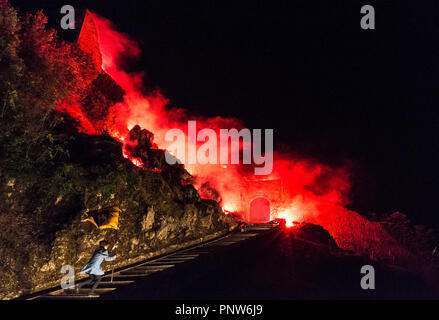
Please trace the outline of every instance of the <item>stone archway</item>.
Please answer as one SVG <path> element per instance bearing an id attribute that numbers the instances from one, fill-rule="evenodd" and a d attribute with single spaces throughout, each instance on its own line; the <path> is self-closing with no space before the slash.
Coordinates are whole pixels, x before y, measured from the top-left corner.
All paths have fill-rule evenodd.
<path id="1" fill-rule="evenodd" d="M 270 221 L 270 203 L 266 198 L 262 197 L 258 197 L 251 201 L 250 205 L 249 220 L 250 223 L 265 223 Z"/>

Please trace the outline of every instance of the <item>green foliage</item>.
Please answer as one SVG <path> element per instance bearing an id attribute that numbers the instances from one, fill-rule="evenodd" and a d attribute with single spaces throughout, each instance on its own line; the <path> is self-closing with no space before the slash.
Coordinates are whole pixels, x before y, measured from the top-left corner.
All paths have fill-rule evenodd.
<path id="1" fill-rule="evenodd" d="M 55 207 L 61 202 L 65 203 L 85 190 L 82 168 L 69 163 L 68 143 L 72 138 L 69 133 L 55 130 L 64 120 L 62 115 L 54 111 L 59 102 L 68 95 L 68 99 L 80 99 L 95 77 L 95 72 L 89 56 L 80 50 L 77 44 L 69 44 L 59 40 L 55 32 L 46 28 L 47 19 L 42 11 L 20 18 L 17 13 L 6 0 L 0 0 L 0 165 L 1 171 L 0 188 L 7 196 L 0 204 L 0 214 L 8 213 L 19 217 L 34 216 L 33 222 L 37 223 L 51 219 L 56 223 L 61 209 Z M 8 181 L 15 181 L 18 187 L 7 187 Z"/>
<path id="2" fill-rule="evenodd" d="M 20 24 L 18 16 L 16 12 L 7 2 L 1 1 L 0 4 L 0 89 L 2 105 L 2 108 L 0 116 L 3 117 L 7 103 L 11 103 L 10 96 L 16 94 L 15 89 L 18 87 L 19 79 L 22 75 L 24 64 L 22 59 L 18 55 L 21 42 L 19 38 Z"/>
<path id="3" fill-rule="evenodd" d="M 42 11 L 20 18 L 6 0 L 0 0 L 0 166 L 1 170 L 0 183 L 1 199 L 0 212 L 9 212 L 16 215 L 33 216 L 41 226 L 50 219 L 52 227 L 63 221 L 62 214 L 68 214 L 68 208 L 62 206 L 75 201 L 79 196 L 81 205 L 92 207 L 111 204 L 123 198 L 129 199 L 133 203 L 145 205 L 149 204 L 158 206 L 173 192 L 157 173 L 143 172 L 130 164 L 119 165 L 117 170 L 113 164 L 100 164 L 88 165 L 71 162 L 69 151 L 69 142 L 77 139 L 77 133 L 58 129 L 61 124 L 66 124 L 62 115 L 54 110 L 60 101 L 82 105 L 91 120 L 97 122 L 108 115 L 108 110 L 114 103 L 122 101 L 124 92 L 108 75 L 96 72 L 90 56 L 81 51 L 77 44 L 69 44 L 59 40 L 55 31 L 46 29 L 47 18 Z M 171 204 L 170 211 L 181 214 L 180 206 Z M 17 188 L 7 187 L 7 183 L 12 180 L 16 181 Z"/>
<path id="4" fill-rule="evenodd" d="M 0 163 L 18 174 L 22 173 L 27 174 L 31 171 L 49 170 L 59 159 L 68 157 L 65 140 L 67 137 L 53 133 L 53 128 L 62 121 L 62 117 L 53 111 L 59 102 L 68 95 L 68 99 L 80 99 L 92 81 L 96 73 L 92 66 L 90 57 L 79 49 L 78 44 L 68 44 L 58 39 L 55 31 L 46 29 L 47 18 L 42 11 L 26 15 L 23 19 L 19 18 L 15 10 L 5 1 L 1 1 L 0 7 L 0 142 L 2 149 L 0 156 Z"/>
<path id="5" fill-rule="evenodd" d="M 96 147 L 91 142 L 85 148 L 82 141 L 108 139 L 79 135 L 72 121 L 54 109 L 62 102 L 81 106 L 90 118 L 96 122 L 102 117 L 106 117 L 112 104 L 121 100 L 124 93 L 111 78 L 104 74 L 98 75 L 90 56 L 81 51 L 77 44 L 67 44 L 59 40 L 55 32 L 45 28 L 47 20 L 42 12 L 20 18 L 6 0 L 0 0 L 0 223 L 2 227 L 0 234 L 0 259 L 2 266 L 0 273 L 1 296 L 7 293 L 17 293 L 25 287 L 33 287 L 57 276 L 56 272 L 42 272 L 44 263 L 50 260 L 59 271 L 59 263 L 65 264 L 67 257 L 51 257 L 52 253 L 62 250 L 76 259 L 79 255 L 71 250 L 71 244 L 77 241 L 76 247 L 90 243 L 90 238 L 83 233 L 80 215 L 83 210 L 118 205 L 124 210 L 123 221 L 126 240 L 146 236 L 139 230 L 146 214 L 151 207 L 157 213 L 153 229 L 157 230 L 168 221 L 184 222 L 185 204 L 163 177 L 160 173 L 143 170 L 134 166 L 127 160 L 123 158 L 117 143 L 103 143 Z M 143 243 L 144 248 L 160 248 L 172 242 L 161 243 L 152 238 L 155 242 L 151 245 Z M 207 205 L 196 204 L 195 210 L 205 210 L 198 215 L 209 214 Z M 56 245 L 56 241 L 64 236 L 68 241 L 70 246 Z M 131 251 L 125 258 L 133 258 L 144 251 Z M 77 155 L 83 148 L 91 149 L 83 155 Z M 194 236 L 198 235 L 197 230 L 191 230 Z M 187 237 L 186 231 L 179 236 Z"/>

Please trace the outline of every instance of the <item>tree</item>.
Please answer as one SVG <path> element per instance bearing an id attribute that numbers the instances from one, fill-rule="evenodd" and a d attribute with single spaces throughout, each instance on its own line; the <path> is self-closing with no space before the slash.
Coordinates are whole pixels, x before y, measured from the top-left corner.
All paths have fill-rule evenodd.
<path id="1" fill-rule="evenodd" d="M 0 161 L 3 156 L 3 165 L 14 167 L 18 171 L 27 170 L 38 170 L 48 164 L 59 155 L 64 153 L 65 137 L 54 134 L 53 129 L 63 118 L 59 113 L 53 112 L 57 105 L 62 99 L 75 103 L 82 100 L 91 84 L 97 73 L 93 66 L 91 57 L 82 51 L 77 44 L 70 44 L 60 40 L 55 31 L 46 29 L 47 19 L 43 12 L 39 11 L 35 14 L 27 14 L 21 21 L 16 12 L 6 0 L 0 0 L 0 96 L 1 100 L 0 117 L 1 124 L 0 135 L 1 150 Z"/>

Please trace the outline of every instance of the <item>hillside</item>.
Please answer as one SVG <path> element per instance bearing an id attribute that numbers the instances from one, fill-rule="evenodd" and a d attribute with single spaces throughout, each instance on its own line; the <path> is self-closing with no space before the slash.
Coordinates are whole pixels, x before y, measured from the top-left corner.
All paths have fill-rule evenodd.
<path id="1" fill-rule="evenodd" d="M 0 219 L 2 226 L 0 233 L 0 258 L 2 265 L 0 272 L 0 298 L 5 299 L 58 283 L 62 265 L 73 265 L 77 272 L 88 260 L 99 240 L 105 238 L 119 244 L 117 261 L 113 266 L 118 266 L 183 245 L 191 241 L 229 230 L 236 224 L 233 219 L 225 215 L 215 201 L 202 200 L 190 182 L 190 176 L 180 165 L 170 166 L 163 161 L 164 151 L 152 148 L 152 142 L 142 146 L 142 156 L 148 156 L 152 167 L 139 168 L 123 156 L 122 144 L 106 135 L 89 135 L 78 133 L 75 120 L 56 109 L 62 100 L 65 104 L 73 100 L 101 106 L 101 111 L 120 97 L 121 90 L 110 77 L 96 71 L 90 56 L 73 43 L 66 43 L 57 38 L 55 33 L 44 28 L 47 20 L 42 12 L 20 18 L 6 0 L 0 2 L 0 92 L 1 96 L 0 163 Z M 92 211 L 114 206 L 121 210 L 118 231 L 113 229 L 99 230 L 92 223 L 83 221 Z M 142 135 L 147 140 L 147 132 L 133 129 L 133 134 Z"/>

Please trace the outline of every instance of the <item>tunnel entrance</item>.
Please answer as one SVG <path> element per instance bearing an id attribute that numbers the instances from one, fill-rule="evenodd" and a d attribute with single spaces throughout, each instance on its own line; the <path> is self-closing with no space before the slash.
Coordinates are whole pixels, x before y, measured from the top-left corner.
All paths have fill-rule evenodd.
<path id="1" fill-rule="evenodd" d="M 265 223 L 270 221 L 270 204 L 268 200 L 264 198 L 260 197 L 253 200 L 250 204 L 250 223 Z"/>

